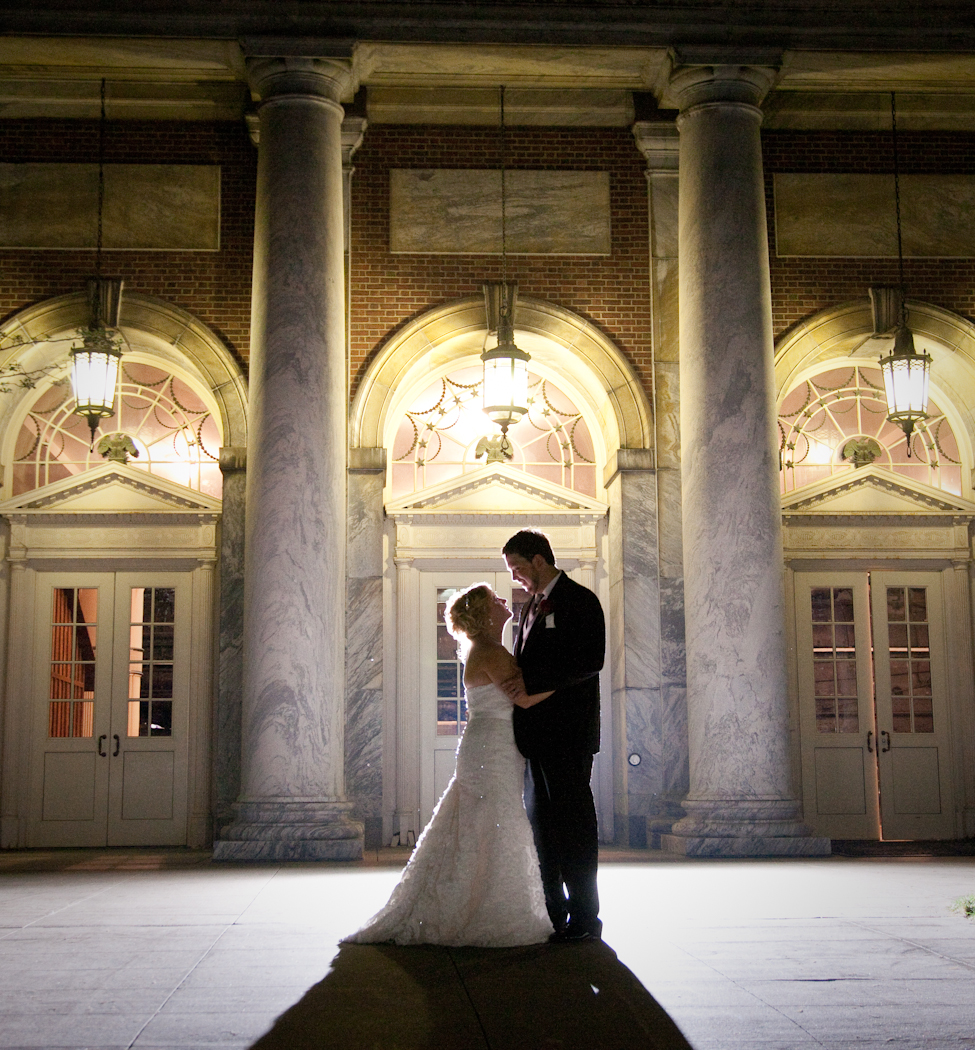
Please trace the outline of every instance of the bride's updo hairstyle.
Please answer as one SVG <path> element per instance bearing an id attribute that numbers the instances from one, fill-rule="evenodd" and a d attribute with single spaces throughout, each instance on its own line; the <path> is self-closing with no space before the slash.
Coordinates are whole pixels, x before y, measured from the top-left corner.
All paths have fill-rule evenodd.
<path id="1" fill-rule="evenodd" d="M 456 593 L 449 599 L 445 611 L 445 620 L 448 631 L 458 642 L 462 657 L 466 655 L 472 641 L 489 626 L 491 614 L 491 600 L 494 593 L 487 583 L 479 583 Z"/>

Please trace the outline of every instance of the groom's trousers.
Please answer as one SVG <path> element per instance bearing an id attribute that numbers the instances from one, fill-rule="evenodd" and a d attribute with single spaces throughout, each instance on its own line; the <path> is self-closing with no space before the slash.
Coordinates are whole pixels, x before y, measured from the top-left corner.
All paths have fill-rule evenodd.
<path id="1" fill-rule="evenodd" d="M 533 830 L 548 912 L 556 931 L 564 928 L 567 918 L 573 927 L 598 935 L 600 926 L 597 916 L 599 907 L 597 887 L 598 841 L 596 813 L 590 783 L 593 757 L 589 754 L 556 754 L 529 758 L 526 769 L 525 804 Z"/>

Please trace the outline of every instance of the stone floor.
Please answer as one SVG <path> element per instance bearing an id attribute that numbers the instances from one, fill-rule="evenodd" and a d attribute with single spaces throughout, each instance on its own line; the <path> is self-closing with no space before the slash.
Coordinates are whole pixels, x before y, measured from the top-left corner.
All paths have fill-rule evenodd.
<path id="1" fill-rule="evenodd" d="M 0 1048 L 240 1048 L 370 1050 L 590 1050 L 594 1048 L 669 1050 L 688 1046 L 668 1016 L 696 1050 L 975 1049 L 975 923 L 948 909 L 954 899 L 975 892 L 975 857 L 782 859 L 769 861 L 677 860 L 653 852 L 606 853 L 600 871 L 605 943 L 501 950 L 343 946 L 337 941 L 383 904 L 406 855 L 388 850 L 360 864 L 220 865 L 198 851 L 17 851 L 0 854 Z"/>

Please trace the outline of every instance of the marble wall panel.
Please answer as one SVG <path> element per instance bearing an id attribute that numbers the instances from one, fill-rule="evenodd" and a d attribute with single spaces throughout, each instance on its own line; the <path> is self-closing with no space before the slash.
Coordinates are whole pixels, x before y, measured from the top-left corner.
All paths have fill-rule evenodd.
<path id="1" fill-rule="evenodd" d="M 681 493 L 681 478 L 679 466 L 657 470 L 657 490 L 659 525 L 658 530 L 658 553 L 661 577 L 680 579 L 683 575 L 683 547 Z"/>
<path id="2" fill-rule="evenodd" d="M 232 806 L 240 792 L 241 756 L 241 703 L 243 691 L 243 639 L 245 495 L 246 477 L 244 470 L 225 470 L 223 478 L 223 508 L 220 537 L 220 608 L 218 672 L 214 748 L 215 833 L 233 819 Z"/>
<path id="3" fill-rule="evenodd" d="M 627 794 L 627 820 L 624 826 L 627 832 L 627 844 L 633 849 L 647 846 L 647 818 L 654 813 L 661 788 L 660 775 L 662 767 L 662 744 L 660 728 L 660 694 L 658 689 L 640 689 L 626 688 L 625 703 L 628 714 L 626 746 L 623 760 L 627 762 L 628 787 Z M 630 757 L 641 759 L 637 765 L 630 764 Z"/>
<path id="4" fill-rule="evenodd" d="M 779 173 L 774 176 L 776 247 L 777 256 L 897 257 L 897 239 L 894 182 L 893 175 Z M 900 184 L 903 248 L 906 257 L 975 257 L 975 227 L 970 220 L 975 208 L 975 175 L 901 175 Z"/>
<path id="5" fill-rule="evenodd" d="M 362 822 L 365 829 L 365 849 L 378 848 L 382 838 L 382 770 L 383 688 L 382 579 L 377 577 L 353 578 L 348 581 L 346 674 L 345 773 L 346 795 L 353 804 L 352 818 Z"/>
<path id="6" fill-rule="evenodd" d="M 679 365 L 676 360 L 654 360 L 654 406 L 656 430 L 656 452 L 658 468 L 679 470 L 680 462 L 680 418 Z"/>
<path id="7" fill-rule="evenodd" d="M 393 253 L 500 254 L 502 246 L 501 203 L 501 172 L 496 170 L 395 169 L 390 172 L 390 248 Z M 542 254 L 609 255 L 610 249 L 609 172 L 516 170 L 506 172 L 506 249 L 509 254 Z"/>
<path id="8" fill-rule="evenodd" d="M 678 218 L 679 180 L 676 173 L 664 173 L 654 172 L 649 175 L 651 220 L 651 254 L 653 259 L 657 261 L 672 259 L 676 262 L 678 254 Z"/>
<path id="9" fill-rule="evenodd" d="M 384 471 L 364 473 L 351 470 L 349 474 L 348 495 L 347 573 L 349 577 L 381 576 L 383 571 L 383 498 Z M 352 450 L 353 455 L 363 450 Z"/>
<path id="10" fill-rule="evenodd" d="M 689 788 L 689 764 L 686 686 L 682 683 L 665 683 L 661 689 L 662 719 L 661 723 L 662 751 L 660 778 L 662 797 L 670 805 L 673 815 L 677 817 L 682 815 L 678 802 L 687 795 Z"/>
<path id="11" fill-rule="evenodd" d="M 679 578 L 661 578 L 660 583 L 660 625 L 661 647 L 661 674 L 664 681 L 684 685 L 686 681 L 685 616 L 683 581 Z"/>
<path id="12" fill-rule="evenodd" d="M 220 167 L 209 165 L 106 165 L 104 169 L 103 242 L 105 249 L 218 250 L 220 219 Z M 29 163 L 25 164 L 0 164 L 0 247 L 67 249 L 95 248 L 97 244 L 98 209 L 98 165 L 86 164 Z"/>

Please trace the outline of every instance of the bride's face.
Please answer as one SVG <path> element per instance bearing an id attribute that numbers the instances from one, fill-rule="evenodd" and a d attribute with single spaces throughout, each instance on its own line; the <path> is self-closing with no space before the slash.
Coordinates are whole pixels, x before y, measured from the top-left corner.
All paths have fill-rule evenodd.
<path id="1" fill-rule="evenodd" d="M 499 638 L 506 622 L 511 618 L 512 614 L 505 599 L 497 594 L 493 594 L 489 597 L 491 624 Z"/>

